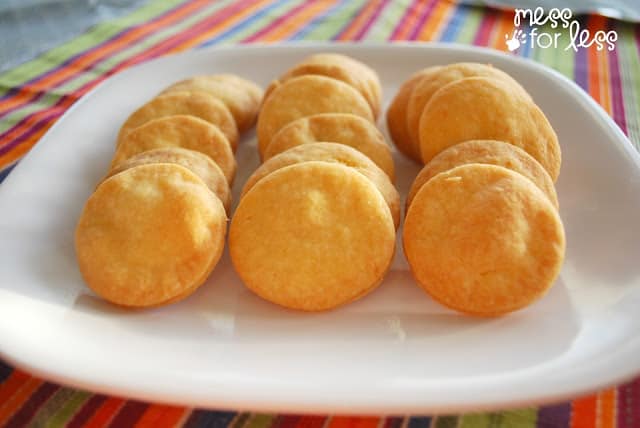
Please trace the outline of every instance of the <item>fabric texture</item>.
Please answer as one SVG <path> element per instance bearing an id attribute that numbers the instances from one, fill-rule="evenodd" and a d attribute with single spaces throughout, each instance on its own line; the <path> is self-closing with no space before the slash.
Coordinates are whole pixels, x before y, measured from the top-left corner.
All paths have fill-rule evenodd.
<path id="1" fill-rule="evenodd" d="M 5 178 L 16 164 L 70 106 L 104 79 L 121 70 L 149 59 L 180 51 L 221 44 L 299 41 L 441 41 L 484 46 L 506 51 L 505 35 L 513 32 L 513 12 L 464 5 L 442 0 L 368 1 L 329 0 L 311 1 L 286 0 L 192 1 L 169 0 L 148 3 L 126 16 L 98 24 L 76 38 L 31 60 L 0 74 L 0 181 Z M 0 426 L 64 426 L 77 427 L 166 426 L 252 428 L 435 428 L 528 427 L 640 427 L 640 378 L 564 403 L 499 412 L 428 416 L 350 417 L 325 415 L 309 416 L 200 410 L 127 400 L 68 388 L 42 380 L 0 362 Z M 636 148 L 640 148 L 640 26 L 592 15 L 579 18 L 581 26 L 590 30 L 615 30 L 619 37 L 614 50 L 596 50 L 595 46 L 578 50 L 536 49 L 524 44 L 516 53 L 551 67 L 573 80 L 597 101 L 630 139 Z"/>

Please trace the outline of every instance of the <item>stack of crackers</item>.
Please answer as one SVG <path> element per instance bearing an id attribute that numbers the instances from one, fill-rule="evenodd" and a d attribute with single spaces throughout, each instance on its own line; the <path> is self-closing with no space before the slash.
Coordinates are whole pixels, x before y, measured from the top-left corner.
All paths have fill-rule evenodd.
<path id="1" fill-rule="evenodd" d="M 365 64 L 346 56 L 335 54 L 319 54 L 308 57 L 292 68 L 268 87 L 257 122 L 258 150 L 264 162 L 247 181 L 230 226 L 229 245 L 232 262 L 247 287 L 265 299 L 285 307 L 310 311 L 330 309 L 362 297 L 381 282 L 391 263 L 395 249 L 396 229 L 400 220 L 399 194 L 392 183 L 394 179 L 394 165 L 390 149 L 374 122 L 380 111 L 381 88 L 377 74 Z"/>
<path id="2" fill-rule="evenodd" d="M 193 77 L 174 84 L 134 112 L 121 127 L 110 171 L 87 201 L 76 228 L 76 249 L 80 270 L 87 284 L 99 295 L 109 301 L 123 306 L 140 307 L 156 306 L 175 302 L 189 295 L 203 283 L 217 264 L 224 248 L 231 197 L 230 187 L 235 176 L 237 166 L 234 154 L 240 134 L 253 126 L 262 98 L 263 90 L 251 82 L 234 75 L 224 74 Z"/>
<path id="3" fill-rule="evenodd" d="M 416 281 L 436 300 L 463 313 L 487 316 L 499 315 L 525 307 L 545 294 L 558 276 L 565 253 L 565 237 L 554 184 L 560 172 L 561 154 L 557 137 L 548 120 L 523 87 L 509 75 L 489 65 L 469 62 L 427 68 L 414 74 L 401 86 L 387 113 L 387 124 L 393 140 L 400 152 L 426 165 L 415 179 L 407 198 L 403 238 L 404 251 Z"/>

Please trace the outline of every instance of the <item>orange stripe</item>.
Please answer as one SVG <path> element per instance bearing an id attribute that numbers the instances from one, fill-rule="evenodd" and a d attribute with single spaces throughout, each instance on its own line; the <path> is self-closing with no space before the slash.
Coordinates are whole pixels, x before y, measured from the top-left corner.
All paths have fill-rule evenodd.
<path id="1" fill-rule="evenodd" d="M 494 21 L 494 27 L 492 33 L 492 39 L 489 44 L 489 46 L 495 49 L 505 51 L 505 53 L 508 49 L 505 40 L 505 35 L 513 31 L 513 25 L 514 13 L 509 11 L 500 13 L 496 23 Z"/>
<path id="2" fill-rule="evenodd" d="M 376 428 L 379 426 L 381 418 L 377 417 L 354 417 L 334 416 L 331 420 L 328 428 Z"/>
<path id="3" fill-rule="evenodd" d="M 109 42 L 94 51 L 82 56 L 41 80 L 30 85 L 26 85 L 14 96 L 6 99 L 0 102 L 0 110 L 4 110 L 24 102 L 33 97 L 33 92 L 45 91 L 62 81 L 67 77 L 78 73 L 78 71 L 90 65 L 94 60 L 107 55 L 123 47 L 130 46 L 140 38 L 154 31 L 155 29 L 164 27 L 180 19 L 196 10 L 205 6 L 208 2 L 197 1 L 190 4 L 185 8 L 151 23 L 136 27 L 120 39 Z"/>
<path id="4" fill-rule="evenodd" d="M 417 38 L 418 40 L 427 41 L 434 40 L 436 35 L 447 25 L 449 20 L 448 18 L 452 11 L 456 9 L 454 3 L 444 2 L 438 2 L 436 5 L 429 18 L 420 31 Z"/>
<path id="5" fill-rule="evenodd" d="M 171 427 L 176 426 L 183 416 L 187 409 L 183 407 L 179 407 L 164 405 L 151 405 L 144 413 L 135 425 L 136 427 L 141 428 L 166 427 Z"/>
<path id="6" fill-rule="evenodd" d="M 15 369 L 11 374 L 0 386 L 0 411 L 1 411 L 10 398 L 15 392 L 19 388 L 27 381 L 31 378 L 31 376 L 17 369 Z"/>
<path id="7" fill-rule="evenodd" d="M 590 73 L 593 78 L 598 81 L 598 85 L 599 89 L 597 98 L 602 107 L 611 115 L 612 109 L 609 83 L 609 74 L 608 57 L 606 49 L 597 50 L 596 45 L 592 45 L 589 49 L 589 58 L 592 62 L 590 65 L 590 70 L 597 70 L 597 73 Z M 599 30 L 606 31 L 606 18 L 599 16 L 594 16 L 589 19 L 588 27 L 592 35 Z"/>
<path id="8" fill-rule="evenodd" d="M 599 77 L 599 66 L 598 53 L 594 45 L 587 49 L 588 65 L 589 74 L 588 72 L 589 90 L 590 94 L 598 103 L 602 104 L 602 100 Z M 593 16 L 588 19 L 587 27 L 591 33 L 597 24 L 597 20 L 595 16 Z"/>
<path id="9" fill-rule="evenodd" d="M 579 398 L 572 402 L 572 407 L 571 428 L 595 428 L 596 426 L 595 422 L 596 420 L 597 399 L 595 395 Z"/>
<path id="10" fill-rule="evenodd" d="M 368 2 L 368 3 L 364 10 L 363 10 L 354 18 L 346 29 L 339 35 L 338 40 L 352 40 L 358 33 L 363 25 L 365 25 L 369 21 L 370 17 L 376 10 L 379 2 L 376 1 Z"/>
<path id="11" fill-rule="evenodd" d="M 0 157 L 0 170 L 6 166 L 11 164 L 19 159 L 27 153 L 39 140 L 49 128 L 53 125 L 54 121 L 36 132 L 23 142 L 12 149 Z"/>
<path id="12" fill-rule="evenodd" d="M 611 388 L 609 389 L 603 390 L 598 393 L 598 428 L 615 428 L 616 424 L 616 388 Z"/>
<path id="13" fill-rule="evenodd" d="M 0 410 L 0 426 L 3 426 L 13 414 L 19 410 L 30 397 L 44 382 L 35 378 L 29 378 L 23 385 L 22 387 L 17 389 L 3 406 Z"/>
<path id="14" fill-rule="evenodd" d="M 272 0 L 263 0 L 244 9 L 237 14 L 232 15 L 228 19 L 213 26 L 208 30 L 200 34 L 171 50 L 170 52 L 174 52 L 184 50 L 198 45 L 202 42 L 219 33 L 234 25 L 252 14 L 266 4 L 270 3 Z"/>
<path id="15" fill-rule="evenodd" d="M 113 419 L 115 415 L 121 408 L 125 402 L 123 399 L 115 398 L 108 398 L 94 413 L 92 417 L 84 424 L 84 428 L 101 428 L 105 426 Z"/>
<path id="16" fill-rule="evenodd" d="M 295 32 L 308 23 L 311 18 L 334 5 L 337 1 L 322 1 L 318 2 L 312 2 L 309 6 L 302 9 L 296 14 L 290 17 L 281 24 L 254 40 L 254 41 L 260 41 L 269 42 L 278 41 L 284 39 Z"/>

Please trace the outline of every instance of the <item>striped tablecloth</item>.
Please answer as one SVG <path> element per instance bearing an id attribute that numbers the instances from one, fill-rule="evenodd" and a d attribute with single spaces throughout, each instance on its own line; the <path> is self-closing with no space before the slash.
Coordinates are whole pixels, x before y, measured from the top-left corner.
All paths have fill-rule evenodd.
<path id="1" fill-rule="evenodd" d="M 116 72 L 142 61 L 175 52 L 218 44 L 289 41 L 294 40 L 375 41 L 413 40 L 455 42 L 506 50 L 505 35 L 513 31 L 513 13 L 434 0 L 392 1 L 388 0 L 366 1 L 327 0 L 310 2 L 262 0 L 184 1 L 171 0 L 150 3 L 124 17 L 97 25 L 85 33 L 33 60 L 0 74 L 0 182 L 47 130 L 74 102 L 101 81 Z M 42 380 L 0 362 L 0 426 L 167 426 L 255 428 L 272 427 L 292 428 L 463 427 L 640 427 L 640 379 L 567 402 L 547 406 L 489 413 L 429 416 L 365 417 L 309 416 L 243 413 L 194 409 L 146 403 L 71 389 Z M 581 26 L 590 30 L 615 30 L 619 38 L 613 51 L 581 48 L 577 52 L 558 49 L 532 49 L 526 45 L 516 53 L 552 67 L 575 81 L 607 111 L 640 150 L 640 27 L 595 16 L 580 17 Z"/>

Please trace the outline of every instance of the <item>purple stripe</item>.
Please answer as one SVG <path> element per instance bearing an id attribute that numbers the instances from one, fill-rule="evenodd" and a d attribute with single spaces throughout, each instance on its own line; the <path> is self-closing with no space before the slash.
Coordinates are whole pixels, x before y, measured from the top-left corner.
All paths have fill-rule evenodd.
<path id="1" fill-rule="evenodd" d="M 540 428 L 549 427 L 568 427 L 570 422 L 571 410 L 571 403 L 562 403 L 560 404 L 540 407 L 538 410 L 536 426 Z"/>
<path id="2" fill-rule="evenodd" d="M 575 54 L 574 77 L 574 81 L 584 90 L 589 94 L 589 90 L 588 77 L 589 69 L 587 53 L 587 49 L 579 48 Z M 583 18 L 579 18 L 580 28 L 586 28 L 586 23 Z"/>
<path id="3" fill-rule="evenodd" d="M 609 68 L 610 82 L 612 105 L 612 114 L 614 119 L 626 135 L 628 131 L 627 126 L 623 98 L 623 91 L 621 78 L 619 56 L 617 50 L 613 49 L 612 51 L 608 51 L 609 59 Z M 608 30 L 612 30 L 615 25 L 613 20 L 608 20 L 609 26 Z"/>
<path id="4" fill-rule="evenodd" d="M 251 42 L 262 36 L 274 28 L 279 26 L 280 24 L 299 12 L 300 11 L 308 7 L 313 3 L 310 2 L 304 2 L 297 6 L 293 9 L 282 15 L 252 35 L 244 39 L 243 43 Z"/>
<path id="5" fill-rule="evenodd" d="M 16 412 L 6 425 L 7 428 L 14 427 L 23 427 L 28 425 L 31 420 L 40 408 L 60 387 L 54 384 L 46 382 L 39 387 L 31 396 L 26 403 L 22 406 L 18 412 Z"/>
<path id="6" fill-rule="evenodd" d="M 402 426 L 404 419 L 401 417 L 387 417 L 384 423 L 384 428 L 399 428 Z"/>
<path id="7" fill-rule="evenodd" d="M 52 111 L 49 112 L 42 118 L 26 131 L 0 148 L 0 156 L 1 156 L 7 153 L 14 147 L 18 145 L 43 128 L 49 124 L 51 120 L 55 119 L 61 115 L 64 111 L 56 111 L 60 109 L 54 107 Z M 0 139 L 4 137 L 4 135 L 12 131 L 10 129 L 7 133 L 0 135 Z M 23 120 L 17 126 L 22 124 Z"/>
<path id="8" fill-rule="evenodd" d="M 389 2 L 389 0 L 382 0 L 379 4 L 374 12 L 369 19 L 361 29 L 360 29 L 353 39 L 357 40 L 362 40 L 373 24 L 378 18 L 382 12 Z"/>
<path id="9" fill-rule="evenodd" d="M 413 0 L 409 6 L 406 10 L 402 18 L 393 31 L 388 40 L 394 40 L 398 37 L 398 33 L 402 30 L 410 16 L 411 16 L 414 10 L 418 8 L 419 0 Z"/>
<path id="10" fill-rule="evenodd" d="M 419 19 L 417 24 L 412 31 L 409 36 L 409 40 L 416 40 L 420 32 L 426 21 L 431 15 L 435 7 L 437 0 L 432 0 L 424 9 L 422 15 Z"/>
<path id="11" fill-rule="evenodd" d="M 120 427 L 129 427 L 134 426 L 136 422 L 140 419 L 149 406 L 149 404 L 137 401 L 127 401 L 121 408 L 120 410 L 110 423 L 109 427 L 119 428 Z"/>
<path id="12" fill-rule="evenodd" d="M 91 48 L 81 52 L 69 58 L 57 66 L 46 72 L 37 76 L 21 85 L 24 86 L 35 83 L 57 71 L 62 68 L 67 66 L 76 60 L 93 52 L 114 41 L 127 35 L 127 34 L 140 27 L 154 22 L 164 18 L 169 15 L 174 13 L 187 6 L 188 3 L 183 3 L 152 19 L 136 26 L 131 27 L 116 34 L 104 41 Z M 16 86 L 0 97 L 0 102 L 15 95 L 20 90 Z M 54 88 L 66 82 L 71 78 L 77 76 L 77 72 L 71 76 L 59 82 L 54 86 L 48 89 Z M 30 103 L 40 98 L 48 92 L 46 91 L 38 91 L 38 95 L 30 100 Z M 88 65 L 80 70 L 86 70 L 104 58 L 97 58 L 94 62 L 87 64 Z M 4 116 L 19 107 L 21 105 L 17 105 L 2 113 L 0 117 Z M 151 32 L 141 37 L 149 37 L 155 33 Z M 130 43 L 122 46 L 122 48 L 130 47 Z"/>
<path id="13" fill-rule="evenodd" d="M 616 420 L 618 428 L 634 428 L 640 426 L 640 378 L 637 378 L 632 381 L 621 385 L 617 389 L 617 416 Z"/>

